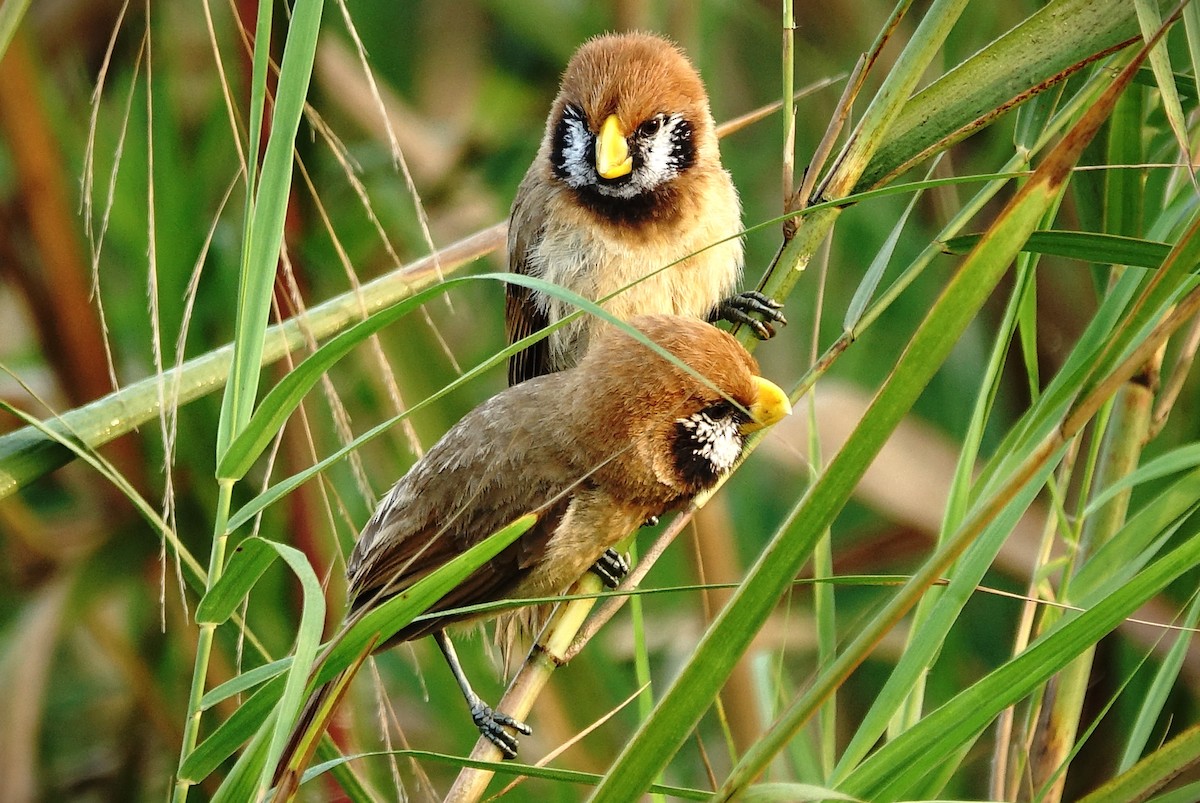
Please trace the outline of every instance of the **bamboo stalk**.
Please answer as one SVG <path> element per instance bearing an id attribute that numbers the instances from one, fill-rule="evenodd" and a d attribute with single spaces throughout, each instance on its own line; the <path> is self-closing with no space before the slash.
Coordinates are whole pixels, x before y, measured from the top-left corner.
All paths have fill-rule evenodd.
<path id="1" fill-rule="evenodd" d="M 1094 645 L 1084 651 L 1058 675 L 1048 682 L 1044 696 L 1042 713 L 1032 737 L 1029 768 L 1032 784 L 1023 788 L 1023 793 L 1036 795 L 1037 799 L 1055 802 L 1062 799 L 1070 759 L 1077 747 L 1076 740 L 1095 653 Z M 1113 411 L 1101 450 L 1099 468 L 1093 486 L 1094 492 L 1100 492 L 1136 469 L 1150 427 L 1162 353 L 1160 348 L 1151 359 L 1116 395 Z M 1073 566 L 1081 566 L 1124 525 L 1132 487 L 1113 497 L 1085 522 Z M 1062 617 L 1062 609 L 1047 608 L 1039 628 L 1045 632 Z M 1062 595 L 1063 602 L 1072 602 L 1068 591 Z M 1069 589 L 1069 577 L 1063 585 Z"/>

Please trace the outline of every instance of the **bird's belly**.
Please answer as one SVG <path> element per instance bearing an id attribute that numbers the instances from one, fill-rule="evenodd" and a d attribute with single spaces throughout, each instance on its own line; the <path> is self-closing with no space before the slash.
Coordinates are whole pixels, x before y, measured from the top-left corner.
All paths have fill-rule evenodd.
<path id="1" fill-rule="evenodd" d="M 584 237 L 578 230 L 547 234 L 537 248 L 538 275 L 595 303 L 622 321 L 641 314 L 670 314 L 707 318 L 721 300 L 733 293 L 741 276 L 742 248 L 740 240 L 730 240 L 693 254 L 698 249 L 674 242 L 631 243 L 608 238 Z M 556 332 L 550 337 L 551 361 L 555 371 L 577 364 L 599 322 L 589 314 Z M 551 324 L 572 313 L 576 307 L 570 302 L 550 295 L 542 298 Z M 720 238 L 714 235 L 706 244 Z"/>

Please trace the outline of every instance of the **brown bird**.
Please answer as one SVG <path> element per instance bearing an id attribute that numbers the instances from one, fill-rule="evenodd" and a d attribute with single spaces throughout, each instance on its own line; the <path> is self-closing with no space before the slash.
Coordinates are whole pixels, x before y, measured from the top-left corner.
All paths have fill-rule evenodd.
<path id="1" fill-rule="evenodd" d="M 348 563 L 351 605 L 356 614 L 404 591 L 427 574 L 524 514 L 537 514 L 535 525 L 435 604 L 429 612 L 389 638 L 379 649 L 429 634 L 435 636 L 468 703 L 475 725 L 510 758 L 516 755 L 517 739 L 504 728 L 528 734 L 527 726 L 488 707 L 470 687 L 445 632 L 447 626 L 493 614 L 455 614 L 452 609 L 499 600 L 563 594 L 613 544 L 650 517 L 678 509 L 729 471 L 741 454 L 746 434 L 774 423 L 791 411 L 786 394 L 758 374 L 758 364 L 732 336 L 699 320 L 670 316 L 641 316 L 630 323 L 698 374 L 688 373 L 615 327 L 607 327 L 577 367 L 512 386 L 471 411 L 425 454 L 385 496 L 363 530 Z M 499 616 L 498 633 L 533 635 L 545 614 L 544 606 L 529 606 Z M 280 788 L 297 783 L 300 771 L 293 760 L 299 727 L 279 769 Z M 312 698 L 301 718 L 301 727 L 312 721 L 328 686 Z"/>
<path id="2" fill-rule="evenodd" d="M 539 277 L 596 302 L 616 293 L 604 306 L 617 317 L 626 320 L 636 315 L 668 313 L 710 320 L 724 319 L 747 324 L 763 339 L 774 334 L 771 322 L 786 323 L 776 302 L 756 292 L 732 295 L 740 280 L 743 262 L 741 210 L 737 191 L 721 163 L 718 142 L 705 88 L 696 70 L 677 46 L 658 36 L 636 33 L 598 36 L 581 46 L 569 63 L 549 115 L 540 148 L 514 197 L 508 232 L 509 268 L 514 272 Z M 572 366 L 583 356 L 599 320 L 584 316 L 509 359 L 509 384 Z M 510 344 L 535 332 L 575 311 L 569 301 L 511 284 L 506 293 L 506 328 Z"/>

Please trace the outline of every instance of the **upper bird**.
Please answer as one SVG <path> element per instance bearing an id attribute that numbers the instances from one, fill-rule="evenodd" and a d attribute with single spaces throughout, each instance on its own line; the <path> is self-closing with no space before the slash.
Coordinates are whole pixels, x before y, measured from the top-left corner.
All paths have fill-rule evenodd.
<path id="1" fill-rule="evenodd" d="M 737 191 L 721 162 L 717 137 L 704 85 L 692 64 L 676 45 L 654 34 L 605 34 L 582 44 L 566 68 L 538 152 L 516 193 L 508 230 L 509 270 L 538 277 L 597 302 L 615 293 L 604 307 L 621 320 L 641 314 L 667 313 L 711 320 L 719 318 L 749 324 L 761 338 L 774 334 L 769 322 L 785 323 L 777 303 L 755 292 L 735 295 L 743 265 L 741 210 Z M 584 316 L 509 359 L 509 384 L 575 365 L 585 352 L 598 320 Z M 506 327 L 510 344 L 575 311 L 571 303 L 519 286 L 507 286 Z"/>

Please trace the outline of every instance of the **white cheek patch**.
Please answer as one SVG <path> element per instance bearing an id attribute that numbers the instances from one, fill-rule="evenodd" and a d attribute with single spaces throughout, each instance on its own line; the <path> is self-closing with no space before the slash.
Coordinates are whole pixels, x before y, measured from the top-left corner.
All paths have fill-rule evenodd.
<path id="1" fill-rule="evenodd" d="M 587 128 L 586 123 L 577 117 L 570 116 L 563 119 L 566 124 L 564 141 L 562 147 L 562 162 L 566 183 L 573 188 L 577 188 L 596 183 L 598 179 L 593 163 L 594 140 Z"/>
<path id="2" fill-rule="evenodd" d="M 677 176 L 679 171 L 674 159 L 676 130 L 682 121 L 680 115 L 673 115 L 667 119 L 645 149 L 643 167 L 643 180 L 650 188 Z"/>
<path id="3" fill-rule="evenodd" d="M 731 469 L 741 452 L 743 443 L 739 423 L 732 416 L 714 420 L 706 413 L 701 412 L 677 422 L 690 432 L 692 442 L 696 445 L 692 452 L 695 456 L 708 462 L 715 473 L 722 474 Z"/>

